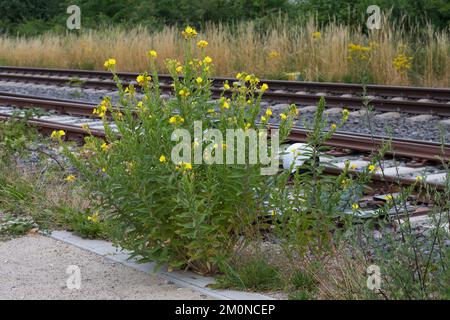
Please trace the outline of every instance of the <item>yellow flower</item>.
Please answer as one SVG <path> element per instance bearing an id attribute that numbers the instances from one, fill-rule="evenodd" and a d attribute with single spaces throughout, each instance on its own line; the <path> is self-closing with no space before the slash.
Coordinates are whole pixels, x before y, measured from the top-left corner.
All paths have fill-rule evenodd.
<path id="1" fill-rule="evenodd" d="M 229 109 L 229 107 L 230 107 L 228 102 L 226 101 L 224 101 L 222 105 L 224 107 L 222 108 Z"/>
<path id="2" fill-rule="evenodd" d="M 312 35 L 313 38 L 316 39 L 320 39 L 321 37 L 321 32 L 316 31 L 318 32 L 313 32 Z"/>
<path id="3" fill-rule="evenodd" d="M 161 155 L 159 159 L 159 160 L 161 163 L 165 163 L 167 161 L 165 156 L 163 155 Z"/>
<path id="4" fill-rule="evenodd" d="M 230 88 L 229 84 L 227 83 L 224 84 L 224 89 L 227 90 L 231 89 Z"/>
<path id="5" fill-rule="evenodd" d="M 176 69 L 177 72 L 180 73 L 183 71 L 183 67 L 182 66 L 178 66 Z"/>
<path id="6" fill-rule="evenodd" d="M 391 201 L 393 200 L 393 196 L 392 195 L 388 195 L 384 198 L 386 198 L 386 200 Z"/>
<path id="7" fill-rule="evenodd" d="M 266 122 L 267 120 L 268 119 L 264 116 L 261 116 L 261 120 L 262 122 Z"/>
<path id="8" fill-rule="evenodd" d="M 206 56 L 203 60 L 204 63 L 207 64 L 212 63 L 212 58 L 208 56 Z"/>
<path id="9" fill-rule="evenodd" d="M 152 81 L 151 80 L 151 76 L 149 76 L 145 77 L 144 75 L 138 75 L 136 79 L 137 83 L 142 86 L 146 82 Z"/>
<path id="10" fill-rule="evenodd" d="M 192 166 L 191 163 L 180 162 L 176 168 L 178 170 L 192 170 Z"/>
<path id="11" fill-rule="evenodd" d="M 332 125 L 331 123 L 331 129 L 334 130 L 337 128 L 337 125 L 333 123 Z"/>
<path id="12" fill-rule="evenodd" d="M 108 149 L 111 147 L 106 143 L 102 143 L 101 148 L 101 150 L 105 152 L 109 150 Z"/>
<path id="13" fill-rule="evenodd" d="M 182 89 L 179 91 L 179 95 L 183 97 L 187 97 L 191 94 L 190 93 L 187 89 Z"/>
<path id="14" fill-rule="evenodd" d="M 244 80 L 247 82 L 251 82 L 249 81 L 253 78 L 249 75 L 247 75 Z"/>
<path id="15" fill-rule="evenodd" d="M 92 216 L 88 216 L 87 219 L 89 221 L 94 222 L 92 223 L 97 223 L 99 219 L 99 214 L 97 210 Z"/>
<path id="16" fill-rule="evenodd" d="M 195 29 L 189 26 L 187 26 L 183 32 L 182 30 L 182 34 L 186 40 L 187 39 L 193 38 L 197 36 L 197 33 Z"/>
<path id="17" fill-rule="evenodd" d="M 276 58 L 280 56 L 280 53 L 278 51 L 274 50 L 272 50 L 268 55 L 269 58 L 272 59 Z"/>
<path id="18" fill-rule="evenodd" d="M 207 112 L 209 113 L 213 113 L 216 111 L 213 109 L 208 109 Z"/>
<path id="19" fill-rule="evenodd" d="M 416 176 L 415 180 L 416 182 L 420 182 L 423 181 L 423 176 L 422 176 L 418 175 L 420 176 Z"/>
<path id="20" fill-rule="evenodd" d="M 242 75 L 241 73 L 237 73 L 236 76 L 237 79 L 239 79 L 243 76 Z"/>
<path id="21" fill-rule="evenodd" d="M 349 115 L 349 111 L 347 109 L 343 109 L 342 112 L 344 120 L 345 119 L 347 119 Z"/>
<path id="22" fill-rule="evenodd" d="M 208 44 L 208 42 L 204 40 L 201 40 L 197 42 L 197 46 L 200 48 L 205 48 Z"/>
<path id="23" fill-rule="evenodd" d="M 355 164 L 351 164 L 350 167 L 350 169 L 355 170 L 357 169 L 357 165 Z"/>
<path id="24" fill-rule="evenodd" d="M 156 58 L 157 56 L 157 52 L 154 50 L 150 50 L 148 53 L 149 57 Z"/>
<path id="25" fill-rule="evenodd" d="M 76 180 L 76 177 L 74 175 L 70 175 L 68 176 L 64 179 L 68 182 L 72 182 Z"/>
<path id="26" fill-rule="evenodd" d="M 51 138 L 56 140 L 62 138 L 64 135 L 65 137 L 65 132 L 62 130 L 56 131 L 56 130 L 52 132 L 51 137 Z"/>
<path id="27" fill-rule="evenodd" d="M 104 167 L 100 169 L 102 170 L 101 171 L 104 173 L 106 172 L 106 168 Z"/>
<path id="28" fill-rule="evenodd" d="M 403 73 L 410 69 L 411 69 L 411 67 L 412 57 L 408 56 L 404 55 L 406 54 L 400 53 L 402 54 L 398 54 L 393 60 L 393 65 L 397 72 Z"/>
<path id="29" fill-rule="evenodd" d="M 369 171 L 371 172 L 375 171 L 376 168 L 375 165 L 372 164 L 368 166 Z"/>
<path id="30" fill-rule="evenodd" d="M 184 118 L 178 115 L 174 115 L 176 116 L 172 116 L 169 120 L 169 123 L 172 124 L 177 125 L 175 124 L 180 124 L 184 123 Z"/>
<path id="31" fill-rule="evenodd" d="M 270 117 L 272 114 L 272 112 L 270 108 L 267 108 L 266 113 L 265 111 L 266 116 Z"/>
<path id="32" fill-rule="evenodd" d="M 262 92 L 266 92 L 264 91 L 268 90 L 269 86 L 265 83 L 263 85 L 262 83 L 261 90 Z"/>
<path id="33" fill-rule="evenodd" d="M 196 81 L 199 85 L 200 84 L 203 82 L 203 79 L 200 77 L 197 77 Z"/>
<path id="34" fill-rule="evenodd" d="M 358 210 L 359 209 L 359 205 L 357 203 L 353 203 L 355 204 L 352 204 L 352 209 L 354 210 Z"/>
<path id="35" fill-rule="evenodd" d="M 110 58 L 104 62 L 104 67 L 108 69 L 109 69 L 115 66 L 116 64 L 116 60 L 114 58 Z"/>
<path id="36" fill-rule="evenodd" d="M 284 121 L 288 118 L 287 117 L 286 114 L 282 113 L 280 115 L 281 120 Z"/>

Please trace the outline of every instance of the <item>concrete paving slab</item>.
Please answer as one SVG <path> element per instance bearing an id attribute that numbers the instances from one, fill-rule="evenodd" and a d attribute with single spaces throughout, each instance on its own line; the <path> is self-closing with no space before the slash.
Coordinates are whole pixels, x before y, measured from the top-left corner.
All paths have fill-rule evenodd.
<path id="1" fill-rule="evenodd" d="M 370 163 L 369 161 L 361 160 L 351 160 L 350 163 L 349 168 L 355 170 L 362 169 L 368 166 Z M 334 163 L 336 164 L 334 165 L 340 169 L 342 169 L 345 167 L 346 163 L 345 161 L 343 162 Z"/>
<path id="2" fill-rule="evenodd" d="M 385 168 L 384 171 L 385 176 L 394 177 L 398 176 L 397 175 L 397 174 L 401 176 L 404 175 L 411 174 L 416 172 L 423 171 L 426 169 L 424 168 L 420 168 L 400 167 L 391 167 L 389 168 Z"/>
<path id="3" fill-rule="evenodd" d="M 62 241 L 100 255 L 106 258 L 123 264 L 135 269 L 151 274 L 155 273 L 176 284 L 182 287 L 192 289 L 215 299 L 232 300 L 272 300 L 273 298 L 262 294 L 243 292 L 231 290 L 214 290 L 207 287 L 210 284 L 214 283 L 214 278 L 201 276 L 194 273 L 181 271 L 167 272 L 167 267 L 163 267 L 155 271 L 155 263 L 138 264 L 135 260 L 131 259 L 129 254 L 113 246 L 110 242 L 99 240 L 93 240 L 83 239 L 67 231 L 53 231 L 50 236 L 55 239 Z"/>
<path id="4" fill-rule="evenodd" d="M 440 173 L 436 174 L 428 175 L 426 178 L 426 182 L 429 183 L 433 183 L 442 184 L 446 181 L 447 177 L 447 173 Z"/>

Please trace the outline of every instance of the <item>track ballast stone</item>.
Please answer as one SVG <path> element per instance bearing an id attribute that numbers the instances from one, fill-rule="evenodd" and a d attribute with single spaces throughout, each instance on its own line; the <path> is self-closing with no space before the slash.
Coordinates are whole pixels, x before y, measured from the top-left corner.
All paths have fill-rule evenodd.
<path id="1" fill-rule="evenodd" d="M 407 139 L 440 142 L 450 143 L 450 125 L 445 124 L 450 123 L 450 119 L 436 116 L 431 118 L 427 117 L 417 118 L 410 120 L 418 115 L 400 113 L 393 116 L 384 116 L 382 112 L 370 112 L 370 127 L 365 109 L 360 111 L 351 113 L 348 120 L 340 131 L 347 132 L 352 132 L 362 134 L 370 134 L 371 132 L 376 135 Z M 118 102 L 118 93 L 106 90 L 84 89 L 76 87 L 60 87 L 48 85 L 34 84 L 22 85 L 24 84 L 0 81 L 0 91 L 23 94 L 54 98 L 77 100 L 92 103 L 94 107 L 106 96 L 111 96 L 113 104 Z M 297 105 L 300 112 L 300 120 L 295 123 L 296 126 L 303 127 L 304 123 L 312 123 L 316 108 L 304 105 Z M 269 103 L 265 101 L 262 104 L 262 114 L 268 105 L 272 108 L 273 116 L 270 123 L 277 123 L 279 119 L 279 115 L 285 111 L 283 107 L 287 108 L 288 105 L 275 102 Z M 338 111 L 336 107 L 332 112 L 328 111 L 326 116 L 328 117 L 330 123 L 338 123 L 342 116 L 342 112 L 333 112 Z"/>

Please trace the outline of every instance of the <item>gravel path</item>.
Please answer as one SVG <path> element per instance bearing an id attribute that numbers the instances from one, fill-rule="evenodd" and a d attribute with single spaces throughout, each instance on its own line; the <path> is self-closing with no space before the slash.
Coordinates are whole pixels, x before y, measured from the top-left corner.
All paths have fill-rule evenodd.
<path id="1" fill-rule="evenodd" d="M 375 135 L 399 138 L 441 142 L 442 138 L 448 145 L 450 142 L 450 119 L 443 117 L 434 117 L 412 120 L 414 114 L 403 114 L 395 112 L 388 113 L 372 112 L 371 117 L 372 129 Z M 117 102 L 117 94 L 107 90 L 84 89 L 35 84 L 29 84 L 25 86 L 19 83 L 4 82 L 0 81 L 0 91 L 41 96 L 45 96 L 55 98 L 79 100 L 92 103 L 94 105 L 98 104 L 104 96 L 111 96 L 114 103 Z M 366 134 L 370 133 L 366 115 L 356 112 L 352 112 L 344 127 L 339 131 Z M 295 125 L 302 127 L 304 122 L 311 123 L 314 116 L 315 108 L 310 106 L 299 106 L 301 113 L 301 119 Z M 288 108 L 288 104 L 272 103 L 265 101 L 262 104 L 263 110 L 270 105 L 274 115 L 272 119 L 276 122 L 279 118 L 279 114 L 283 112 Z M 327 116 L 330 124 L 339 122 L 342 116 L 341 108 L 332 108 Z"/>
<path id="2" fill-rule="evenodd" d="M 156 275 L 149 275 L 118 263 L 112 262 L 102 257 L 44 236 L 34 235 L 15 239 L 5 242 L 0 242 L 0 299 L 143 299 L 208 299 L 207 296 L 186 288 L 180 288 L 161 278 Z M 70 265 L 75 265 L 79 267 L 81 272 L 81 289 L 68 289 L 66 282 L 70 275 L 65 272 Z"/>

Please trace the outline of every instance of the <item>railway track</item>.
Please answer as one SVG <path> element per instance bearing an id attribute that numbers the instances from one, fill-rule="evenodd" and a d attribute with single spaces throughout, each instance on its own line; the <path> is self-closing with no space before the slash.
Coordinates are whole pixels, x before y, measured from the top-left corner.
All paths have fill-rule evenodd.
<path id="1" fill-rule="evenodd" d="M 264 99 L 273 103 L 284 103 L 302 105 L 315 105 L 324 95 L 328 107 L 344 107 L 356 110 L 364 108 L 363 101 L 364 90 L 374 110 L 384 112 L 400 112 L 416 114 L 430 114 L 439 116 L 450 117 L 450 88 L 431 88 L 373 85 L 364 86 L 356 84 L 308 82 L 273 80 L 264 80 L 269 86 L 269 90 L 265 92 Z M 112 81 L 111 73 L 102 71 L 73 70 L 59 69 L 30 68 L 1 66 L 0 71 L 0 81 L 6 81 L 26 83 L 34 83 L 64 86 L 79 86 L 86 88 L 104 89 L 112 91 L 116 89 L 116 84 Z M 217 77 L 212 79 L 212 90 L 213 97 L 218 97 L 223 91 L 224 81 L 233 82 L 237 79 Z M 172 81 L 170 75 L 159 75 L 162 91 L 166 94 L 171 94 L 173 89 L 171 85 Z M 124 73 L 117 73 L 125 85 L 136 84 L 137 73 Z"/>
<path id="2" fill-rule="evenodd" d="M 373 137 L 366 135 L 336 132 L 326 145 L 352 151 L 344 155 L 333 156 L 326 161 L 330 164 L 327 171 L 331 173 L 339 173 L 344 167 L 346 161 L 350 161 L 350 165 L 354 167 L 355 172 L 364 168 L 370 163 L 367 155 L 377 150 L 378 146 L 390 140 L 392 148 L 391 154 L 397 158 L 394 168 L 394 162 L 390 163 L 384 168 L 384 172 L 375 172 L 375 179 L 404 184 L 410 184 L 415 182 L 417 176 L 425 177 L 425 183 L 440 187 L 446 180 L 447 172 L 438 164 L 442 161 L 450 162 L 450 145 L 441 146 L 437 143 L 400 139 L 389 139 L 385 137 Z M 89 133 L 83 127 L 87 125 L 94 136 L 104 137 L 103 124 L 100 119 L 91 117 L 94 106 L 88 103 L 61 99 L 54 99 L 13 94 L 0 94 L 0 119 L 7 119 L 15 115 L 18 110 L 33 108 L 40 108 L 51 112 L 47 115 L 30 119 L 29 123 L 42 131 L 50 133 L 54 130 L 64 130 L 70 138 L 80 139 Z M 290 142 L 306 142 L 308 131 L 298 127 L 294 127 L 289 138 Z M 411 165 L 410 159 L 418 159 L 423 161 L 418 165 Z M 271 127 L 276 128 L 276 124 Z"/>

